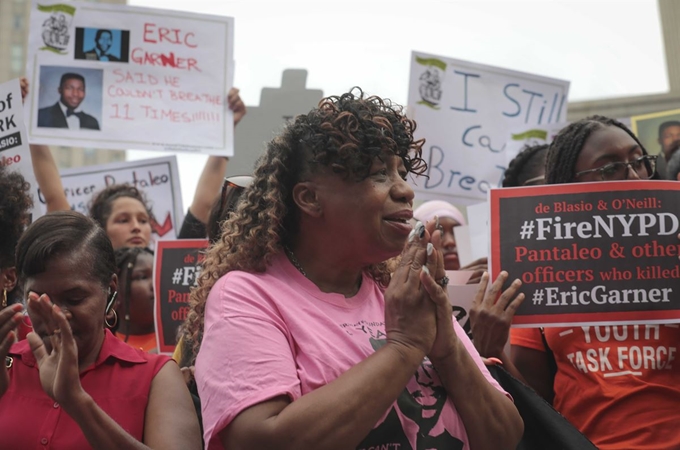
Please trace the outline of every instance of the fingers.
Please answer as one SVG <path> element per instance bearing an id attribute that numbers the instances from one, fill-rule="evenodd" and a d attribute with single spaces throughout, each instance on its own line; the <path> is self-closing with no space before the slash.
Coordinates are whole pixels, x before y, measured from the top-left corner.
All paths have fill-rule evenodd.
<path id="1" fill-rule="evenodd" d="M 479 286 L 472 303 L 473 306 L 481 305 L 486 293 L 487 288 L 489 279 L 489 275 L 488 272 L 484 272 L 479 283 Z"/>
<path id="2" fill-rule="evenodd" d="M 4 363 L 4 359 L 8 354 L 11 347 L 16 341 L 16 332 L 12 330 L 12 331 L 8 332 L 4 340 L 1 341 L 0 346 L 0 359 L 0 363 Z"/>
<path id="3" fill-rule="evenodd" d="M 406 245 L 402 254 L 402 259 L 399 265 L 408 270 L 405 274 L 405 282 L 418 280 L 424 265 L 427 264 L 428 253 L 429 236 L 423 223 L 418 221 L 409 235 Z"/>
<path id="4" fill-rule="evenodd" d="M 500 309 L 505 310 L 508 306 L 509 302 L 510 302 L 514 299 L 515 295 L 521 286 L 522 284 L 520 280 L 516 278 L 510 285 L 501 295 L 496 304 Z M 524 294 L 520 294 L 521 297 Z"/>
<path id="5" fill-rule="evenodd" d="M 40 368 L 44 359 L 49 356 L 46 348 L 42 339 L 38 335 L 38 334 L 32 331 L 33 332 L 28 333 L 27 338 L 29 345 L 38 365 L 38 368 Z"/>
<path id="6" fill-rule="evenodd" d="M 506 271 L 502 271 L 493 283 L 491 287 L 485 296 L 482 303 L 484 307 L 490 308 L 494 306 L 496 302 L 500 295 L 503 286 L 508 277 L 508 273 Z"/>
<path id="7" fill-rule="evenodd" d="M 77 346 L 73 337 L 71 328 L 65 315 L 61 309 L 57 306 L 53 304 L 52 311 L 55 318 L 55 322 L 58 327 L 55 331 L 53 338 L 57 343 L 57 346 L 53 341 L 53 347 L 59 351 L 61 351 L 62 357 L 66 359 L 69 364 L 77 364 Z"/>
<path id="8" fill-rule="evenodd" d="M 22 319 L 22 305 L 16 304 L 5 308 L 0 311 L 0 340 L 4 339 L 5 336 L 19 324 Z"/>
<path id="9" fill-rule="evenodd" d="M 443 308 L 450 309 L 450 304 L 444 288 L 437 283 L 428 270 L 424 267 L 420 274 L 420 281 L 431 300 L 436 304 L 438 308 Z"/>

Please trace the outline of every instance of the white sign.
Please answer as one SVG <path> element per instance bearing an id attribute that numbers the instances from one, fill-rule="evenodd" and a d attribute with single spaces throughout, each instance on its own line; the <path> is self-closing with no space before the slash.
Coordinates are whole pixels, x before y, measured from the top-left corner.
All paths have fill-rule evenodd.
<path id="1" fill-rule="evenodd" d="M 31 143 L 122 149 L 129 148 L 197 152 L 233 156 L 233 117 L 226 100 L 233 79 L 233 18 L 192 13 L 103 4 L 42 0 L 32 5 L 27 73 L 32 86 L 27 118 Z"/>
<path id="2" fill-rule="evenodd" d="M 561 129 L 567 126 L 569 122 L 559 122 L 561 123 L 550 124 L 539 126 L 532 126 L 522 125 L 514 127 L 510 131 L 510 137 L 508 141 L 505 154 L 506 162 L 506 166 L 526 147 L 553 143 L 552 142 Z"/>
<path id="3" fill-rule="evenodd" d="M 0 166 L 4 166 L 9 170 L 15 170 L 21 173 L 25 180 L 31 185 L 30 192 L 34 201 L 33 219 L 38 216 L 40 209 L 36 207 L 37 191 L 37 183 L 34 176 L 30 152 L 23 120 L 24 115 L 19 78 L 10 81 L 0 84 Z"/>
<path id="4" fill-rule="evenodd" d="M 175 239 L 183 218 L 183 208 L 176 157 L 174 156 L 94 166 L 66 169 L 61 172 L 62 181 L 66 198 L 72 209 L 87 215 L 93 195 L 110 185 L 127 183 L 138 188 L 148 199 L 157 223 L 152 223 L 154 234 L 161 239 Z M 38 198 L 44 214 L 46 208 L 43 196 L 39 193 Z"/>
<path id="5" fill-rule="evenodd" d="M 569 82 L 432 55 L 413 52 L 411 62 L 408 104 L 410 113 L 417 123 L 416 137 L 427 139 L 422 154 L 428 165 L 427 175 L 412 180 L 419 199 L 425 200 L 437 198 L 467 205 L 486 200 L 486 193 L 492 187 L 500 186 L 506 166 L 505 151 L 511 128 L 520 125 L 530 126 L 556 123 L 566 120 Z"/>

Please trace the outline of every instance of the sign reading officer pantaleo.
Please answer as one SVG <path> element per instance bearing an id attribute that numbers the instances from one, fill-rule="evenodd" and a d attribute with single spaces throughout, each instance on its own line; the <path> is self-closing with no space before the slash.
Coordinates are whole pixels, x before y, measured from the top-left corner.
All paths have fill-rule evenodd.
<path id="1" fill-rule="evenodd" d="M 27 75 L 32 85 L 27 122 L 32 143 L 120 149 L 128 148 L 196 152 L 233 156 L 233 116 L 226 101 L 233 77 L 233 19 L 229 17 L 89 2 L 65 2 L 61 0 L 34 0 L 31 11 L 27 66 Z"/>
<path id="2" fill-rule="evenodd" d="M 512 325 L 535 327 L 541 326 L 680 323 L 680 201 L 680 182 L 646 181 L 582 183 L 491 190 L 491 225 L 492 273 L 495 278 L 502 269 L 508 271 L 511 279 L 519 278 L 523 283 L 521 290 L 526 297 L 516 314 Z"/>
<path id="3" fill-rule="evenodd" d="M 30 152 L 23 120 L 23 108 L 19 78 L 0 84 L 0 165 L 8 171 L 17 170 L 31 186 L 30 191 L 34 201 L 33 220 L 39 215 L 37 207 L 37 183 L 34 176 Z"/>
<path id="4" fill-rule="evenodd" d="M 187 317 L 189 310 L 189 302 L 190 290 L 195 286 L 199 276 L 204 256 L 204 252 L 208 245 L 208 240 L 174 240 L 159 242 L 156 249 L 154 266 L 155 294 L 155 326 L 159 353 L 172 353 L 178 340 L 177 331 Z"/>
<path id="5" fill-rule="evenodd" d="M 145 195 L 151 207 L 156 220 L 151 224 L 155 237 L 163 239 L 174 239 L 184 217 L 183 210 L 176 156 L 171 156 L 149 159 L 67 169 L 60 172 L 65 195 L 72 209 L 87 215 L 89 211 L 89 206 L 94 195 L 108 186 L 116 184 L 128 184 L 135 187 Z M 39 190 L 36 201 L 41 207 L 41 215 L 46 211 L 45 199 Z"/>
<path id="6" fill-rule="evenodd" d="M 426 138 L 422 156 L 429 166 L 425 175 L 411 180 L 420 200 L 439 199 L 467 205 L 485 201 L 489 188 L 500 186 L 507 165 L 506 144 L 511 139 L 511 130 L 519 126 L 531 127 L 556 123 L 566 120 L 569 82 L 525 73 L 422 53 L 413 52 L 411 58 L 408 104 L 410 115 L 417 121 L 416 138 Z"/>

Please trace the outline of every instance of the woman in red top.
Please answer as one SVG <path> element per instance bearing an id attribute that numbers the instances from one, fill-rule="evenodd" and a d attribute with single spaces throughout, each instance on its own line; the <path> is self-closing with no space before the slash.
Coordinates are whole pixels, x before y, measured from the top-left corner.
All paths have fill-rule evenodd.
<path id="1" fill-rule="evenodd" d="M 27 296 L 28 310 L 34 329 L 25 340 L 10 347 L 15 339 L 14 329 L 21 320 L 21 305 L 13 305 L 0 311 L 0 356 L 5 362 L 0 368 L 0 432 L 3 448 L 128 449 L 199 449 L 201 444 L 197 419 L 190 397 L 177 366 L 164 356 L 146 354 L 121 342 L 103 327 L 106 320 L 114 320 L 110 308 L 115 299 L 118 284 L 112 245 L 105 233 L 94 221 L 70 210 L 42 216 L 26 230 L 16 248 L 16 267 Z"/>

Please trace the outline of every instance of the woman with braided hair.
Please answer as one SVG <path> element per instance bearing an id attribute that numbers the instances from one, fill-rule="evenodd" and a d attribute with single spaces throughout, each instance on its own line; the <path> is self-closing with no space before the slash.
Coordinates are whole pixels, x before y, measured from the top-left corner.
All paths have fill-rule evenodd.
<path id="1" fill-rule="evenodd" d="M 546 399 L 597 446 L 602 449 L 641 449 L 680 448 L 680 438 L 676 426 L 680 413 L 677 407 L 680 402 L 680 367 L 675 360 L 680 339 L 680 329 L 676 326 L 635 324 L 624 326 L 600 326 L 511 330 L 513 362 L 531 386 Z M 650 156 L 636 137 L 621 122 L 601 116 L 592 116 L 569 125 L 560 132 L 550 146 L 547 156 L 546 179 L 548 184 L 656 178 L 654 156 Z"/>
<path id="2" fill-rule="evenodd" d="M 547 143 L 542 145 L 527 146 L 511 161 L 505 172 L 502 187 L 516 187 L 538 185 L 545 184 L 545 163 L 548 147 Z"/>
<path id="3" fill-rule="evenodd" d="M 146 247 L 123 247 L 115 251 L 116 265 L 116 271 L 119 281 L 118 295 L 114 309 L 117 319 L 116 336 L 133 347 L 147 352 L 156 349 L 154 315 L 153 264 L 154 253 Z"/>
<path id="4" fill-rule="evenodd" d="M 196 378 L 202 403 L 205 441 L 208 449 L 274 448 L 285 449 L 320 448 L 485 449 L 514 448 L 522 435 L 522 423 L 512 402 L 490 376 L 477 352 L 454 320 L 444 287 L 447 282 L 437 236 L 431 236 L 422 223 L 411 226 L 413 191 L 405 180 L 409 173 L 421 174 L 426 168 L 421 156 L 422 141 L 413 140 L 414 124 L 391 102 L 356 91 L 322 100 L 318 107 L 292 121 L 268 146 L 234 214 L 225 222 L 221 239 L 208 251 L 197 289 L 193 291 L 187 328 L 197 348 Z M 387 261 L 402 254 L 391 277 Z"/>

